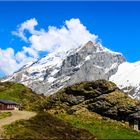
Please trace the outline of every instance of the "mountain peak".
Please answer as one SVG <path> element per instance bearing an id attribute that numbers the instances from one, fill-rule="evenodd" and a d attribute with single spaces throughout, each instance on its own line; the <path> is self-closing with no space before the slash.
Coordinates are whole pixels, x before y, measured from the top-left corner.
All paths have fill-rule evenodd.
<path id="1" fill-rule="evenodd" d="M 128 93 L 133 97 L 140 100 L 140 78 L 139 74 L 140 68 L 140 62 L 134 63 L 130 63 L 126 62 L 122 54 L 110 50 L 104 47 L 99 43 L 88 41 L 85 45 L 74 48 L 73 46 L 67 50 L 60 49 L 55 52 L 50 53 L 44 57 L 28 63 L 21 68 L 12 75 L 5 78 L 0 81 L 12 81 L 21 83 L 29 87 L 38 93 L 43 93 L 47 95 L 53 94 L 53 93 L 66 86 L 81 82 L 82 81 L 91 81 L 101 79 L 110 80 L 116 83 L 119 88 Z"/>
<path id="2" fill-rule="evenodd" d="M 93 41 L 89 41 L 84 45 L 88 47 L 94 46 L 95 43 L 91 42 Z"/>
<path id="3" fill-rule="evenodd" d="M 88 42 L 84 45 L 79 48 L 81 49 L 78 49 L 79 53 L 84 53 L 84 54 L 88 53 L 86 54 L 91 54 L 104 51 L 104 49 L 101 44 L 94 42 L 90 41 Z"/>
<path id="4" fill-rule="evenodd" d="M 62 50 L 59 50 L 56 52 L 51 53 L 28 66 L 23 68 L 25 69 L 21 69 L 8 78 L 3 80 L 4 81 L 12 81 L 21 83 L 29 87 L 38 93 L 44 93 L 47 95 L 53 94 L 53 93 L 66 86 L 81 82 L 82 81 L 91 81 L 100 79 L 104 79 L 108 80 L 111 75 L 115 74 L 120 64 L 125 61 L 123 57 L 119 53 L 119 55 L 110 51 L 109 51 L 100 44 L 90 41 L 84 45 L 76 48 L 72 48 L 70 49 L 66 52 Z"/>

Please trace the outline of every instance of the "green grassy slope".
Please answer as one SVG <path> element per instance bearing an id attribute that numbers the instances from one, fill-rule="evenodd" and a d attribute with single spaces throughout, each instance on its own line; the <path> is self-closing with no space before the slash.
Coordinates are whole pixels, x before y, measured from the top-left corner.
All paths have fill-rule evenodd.
<path id="1" fill-rule="evenodd" d="M 26 87 L 20 84 L 12 83 L 8 83 L 4 86 L 0 83 L 0 98 L 11 99 L 20 103 L 24 105 L 25 109 L 38 111 L 38 115 L 33 118 L 29 120 L 24 120 L 18 121 L 12 124 L 5 127 L 5 138 L 17 138 L 30 139 L 28 138 L 37 139 L 77 139 L 86 139 L 94 139 L 95 137 L 98 139 L 140 139 L 140 133 L 135 131 L 129 127 L 128 123 L 123 120 L 125 116 L 134 112 L 136 108 L 139 103 L 126 95 L 119 90 L 116 85 L 110 82 L 104 81 L 98 81 L 96 82 L 83 82 L 66 88 L 60 91 L 52 96 L 47 98 L 42 95 L 38 95 L 34 93 Z M 43 110 L 47 110 L 44 113 Z M 117 120 L 112 120 L 115 118 Z M 108 118 L 111 117 L 112 119 Z"/>
<path id="2" fill-rule="evenodd" d="M 140 133 L 135 131 L 130 128 L 129 127 L 127 123 L 126 124 L 118 121 L 110 120 L 112 119 L 103 118 L 97 114 L 93 114 L 89 116 L 85 116 L 80 114 L 76 115 L 60 114 L 59 113 L 58 117 L 67 122 L 71 123 L 71 124 L 80 128 L 83 128 L 87 130 L 93 134 L 98 138 L 96 139 L 140 139 Z"/>
<path id="3" fill-rule="evenodd" d="M 77 140 L 81 139 L 85 140 L 91 140 L 95 139 L 95 137 L 85 129 L 77 128 L 68 123 L 65 122 L 53 116 L 43 112 L 44 113 L 39 113 L 38 115 L 34 117 L 29 120 L 21 120 L 11 124 L 4 127 L 6 131 L 4 138 L 17 139 L 45 139 L 49 140 L 51 139 L 55 140 L 55 139 L 59 140 L 63 139 L 62 140 L 66 139 L 69 140 Z"/>
<path id="4" fill-rule="evenodd" d="M 55 115 L 55 117 L 47 113 L 43 112 L 41 113 L 40 113 L 35 117 L 29 120 L 21 120 L 11 124 L 4 127 L 5 129 L 5 137 L 3 138 L 7 138 L 20 139 L 21 137 L 24 139 L 30 139 L 28 138 L 35 139 L 72 139 L 70 140 L 77 139 L 94 139 L 95 137 L 98 139 L 140 139 L 140 133 L 133 130 L 129 128 L 128 124 L 103 117 L 95 113 L 91 113 L 87 112 L 76 114 L 71 115 L 67 114 L 64 113 Z M 61 119 L 56 119 L 59 118 Z"/>
<path id="5" fill-rule="evenodd" d="M 88 132 L 88 130 L 81 129 L 71 125 L 71 124 L 65 122 L 44 112 L 39 112 L 44 109 L 44 105 L 46 104 L 47 99 L 45 96 L 36 94 L 32 90 L 21 84 L 9 82 L 4 82 L 6 83 L 0 83 L 0 99 L 7 99 L 15 101 L 22 104 L 23 108 L 26 110 L 33 110 L 38 112 L 38 115 L 34 117 L 29 120 L 21 120 L 6 126 L 5 127 L 5 134 L 3 134 L 3 137 L 7 139 L 7 138 L 12 139 L 10 138 L 19 139 L 30 139 L 28 138 L 35 139 L 84 139 L 93 139 L 95 138 L 92 134 Z"/>
<path id="6" fill-rule="evenodd" d="M 54 114 L 59 117 L 63 120 L 70 122 L 72 124 L 81 128 L 84 128 L 88 130 L 98 138 L 101 139 L 140 139 L 140 133 L 135 131 L 129 127 L 127 120 L 128 115 L 137 111 L 137 108 L 139 104 L 139 102 L 131 98 L 127 95 L 118 89 L 116 85 L 114 83 L 103 80 L 97 80 L 99 81 L 91 82 L 82 82 L 68 87 L 49 97 L 48 102 L 46 106 L 48 112 L 52 114 Z M 126 122 L 127 123 L 123 123 L 121 122 Z"/>
<path id="7" fill-rule="evenodd" d="M 45 99 L 46 101 L 46 97 L 42 95 L 39 95 L 33 92 L 32 90 L 21 84 L 9 82 L 6 82 L 2 83 L 0 81 L 0 99 L 6 99 L 16 101 L 18 103 L 22 104 L 23 108 L 23 109 L 30 110 L 38 110 L 38 107 L 40 107 L 42 102 L 44 102 Z"/>

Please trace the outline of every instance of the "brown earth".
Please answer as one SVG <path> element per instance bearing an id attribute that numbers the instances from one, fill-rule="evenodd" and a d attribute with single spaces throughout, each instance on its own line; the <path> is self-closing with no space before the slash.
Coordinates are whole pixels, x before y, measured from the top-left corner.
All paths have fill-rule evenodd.
<path id="1" fill-rule="evenodd" d="M 24 119 L 28 119 L 36 115 L 36 113 L 35 112 L 23 111 L 15 110 L 11 110 L 13 111 L 7 111 L 12 113 L 12 116 L 1 119 L 0 120 L 0 127 L 3 127 L 1 126 L 9 124 L 17 120 Z"/>

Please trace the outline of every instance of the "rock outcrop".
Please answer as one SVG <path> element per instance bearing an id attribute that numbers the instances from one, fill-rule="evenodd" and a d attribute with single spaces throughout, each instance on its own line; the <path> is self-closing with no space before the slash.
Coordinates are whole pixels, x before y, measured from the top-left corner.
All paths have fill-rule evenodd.
<path id="1" fill-rule="evenodd" d="M 65 111 L 69 113 L 73 113 L 79 110 L 79 108 L 85 108 L 89 110 L 90 111 L 95 112 L 102 115 L 113 119 L 122 120 L 126 120 L 129 115 L 133 113 L 138 111 L 139 107 L 139 102 L 131 98 L 120 90 L 114 83 L 104 80 L 98 80 L 94 82 L 83 82 L 67 87 L 55 94 L 49 97 L 48 103 L 46 105 L 46 109 L 55 111 L 56 113 L 58 112 Z"/>

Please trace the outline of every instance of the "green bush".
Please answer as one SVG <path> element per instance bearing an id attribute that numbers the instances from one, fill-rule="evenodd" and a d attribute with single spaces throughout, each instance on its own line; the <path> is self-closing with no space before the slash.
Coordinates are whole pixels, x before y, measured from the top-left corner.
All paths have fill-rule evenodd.
<path id="1" fill-rule="evenodd" d="M 0 110 L 0 119 L 1 119 L 11 116 L 13 114 L 10 112 L 1 112 Z"/>

